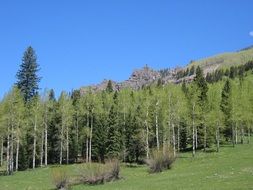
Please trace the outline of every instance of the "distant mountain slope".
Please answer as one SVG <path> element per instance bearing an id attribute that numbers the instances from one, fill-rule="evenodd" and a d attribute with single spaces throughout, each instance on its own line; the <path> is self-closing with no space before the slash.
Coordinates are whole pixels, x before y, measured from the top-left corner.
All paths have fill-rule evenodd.
<path id="1" fill-rule="evenodd" d="M 164 83 L 179 83 L 184 80 L 189 81 L 193 80 L 195 74 L 189 74 L 181 76 L 177 73 L 184 73 L 188 69 L 190 70 L 194 66 L 200 66 L 203 70 L 205 74 L 210 73 L 216 70 L 216 69 L 227 68 L 244 64 L 253 59 L 253 46 L 248 47 L 236 52 L 226 53 L 220 54 L 210 57 L 194 61 L 182 68 L 178 68 L 170 69 L 166 68 L 158 71 L 148 67 L 147 65 L 140 69 L 135 70 L 127 80 L 120 82 L 112 81 L 112 85 L 114 90 L 119 90 L 123 88 L 131 88 L 137 90 L 145 86 L 156 83 L 160 80 Z M 104 80 L 99 84 L 87 86 L 81 88 L 81 93 L 85 93 L 90 90 L 94 92 L 105 90 L 107 86 L 109 80 Z"/>
<path id="2" fill-rule="evenodd" d="M 252 47 L 248 47 L 236 52 L 219 54 L 211 57 L 206 58 L 196 61 L 192 62 L 185 67 L 189 67 L 188 68 L 194 65 L 195 67 L 199 66 L 203 69 L 205 73 L 214 71 L 215 70 L 219 68 L 225 68 L 237 65 L 245 64 L 247 62 L 253 59 L 253 49 Z"/>

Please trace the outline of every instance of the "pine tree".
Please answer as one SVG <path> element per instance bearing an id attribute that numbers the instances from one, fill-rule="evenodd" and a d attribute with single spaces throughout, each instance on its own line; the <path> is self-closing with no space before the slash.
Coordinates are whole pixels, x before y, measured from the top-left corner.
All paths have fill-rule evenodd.
<path id="1" fill-rule="evenodd" d="M 231 117 L 232 119 L 232 87 L 231 83 L 229 79 L 227 79 L 224 85 L 221 96 L 222 96 L 220 107 L 222 112 L 223 112 L 224 116 L 224 124 L 226 128 L 225 129 L 224 134 L 226 138 L 230 138 L 230 136 L 232 141 L 234 144 L 232 133 L 233 133 L 232 124 Z"/>
<path id="2" fill-rule="evenodd" d="M 106 91 L 106 92 L 111 93 L 113 92 L 113 87 L 112 82 L 110 79 L 107 84 Z"/>
<path id="3" fill-rule="evenodd" d="M 199 136 L 199 141 L 202 145 L 203 142 L 204 150 L 206 150 L 207 144 L 207 133 L 208 133 L 207 129 L 206 120 L 205 116 L 208 111 L 207 108 L 208 108 L 207 103 L 207 96 L 208 88 L 206 80 L 204 76 L 203 71 L 200 67 L 197 67 L 196 71 L 196 75 L 194 79 L 194 83 L 195 83 L 198 89 L 198 100 L 197 105 L 200 109 L 200 114 L 199 112 L 198 118 L 200 121 L 200 126 L 198 126 L 199 130 L 198 132 L 204 134 L 204 137 Z"/>
<path id="4" fill-rule="evenodd" d="M 107 140 L 106 144 L 107 150 L 107 157 L 112 158 L 118 158 L 120 154 L 120 132 L 118 122 L 118 116 L 117 105 L 118 101 L 117 97 L 117 93 L 114 93 L 114 97 L 113 101 L 114 101 L 113 105 L 111 106 L 108 118 L 108 123 L 107 121 L 108 127 Z"/>
<path id="5" fill-rule="evenodd" d="M 32 99 L 32 97 L 36 96 L 38 94 L 39 86 L 38 82 L 39 83 L 41 78 L 37 75 L 37 73 L 39 70 L 39 66 L 37 63 L 37 58 L 34 50 L 30 45 L 25 52 L 22 60 L 22 64 L 20 66 L 20 70 L 18 71 L 16 76 L 18 81 L 17 80 L 17 85 L 18 87 L 21 91 L 23 95 L 25 102 L 27 102 Z"/>

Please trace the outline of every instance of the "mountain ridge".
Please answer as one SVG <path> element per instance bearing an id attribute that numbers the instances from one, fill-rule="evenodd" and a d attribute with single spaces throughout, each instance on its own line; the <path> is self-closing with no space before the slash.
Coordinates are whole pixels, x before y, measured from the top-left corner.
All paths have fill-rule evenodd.
<path id="1" fill-rule="evenodd" d="M 218 69 L 224 69 L 232 66 L 236 66 L 244 64 L 253 59 L 253 45 L 234 52 L 228 52 L 222 53 L 212 56 L 205 58 L 200 59 L 196 61 L 192 61 L 184 67 L 179 68 L 177 67 L 171 69 L 167 68 L 159 70 L 152 69 L 146 65 L 142 68 L 138 69 L 135 69 L 128 79 L 121 82 L 118 82 L 111 80 L 112 84 L 114 90 L 120 90 L 124 88 L 132 88 L 133 90 L 137 90 L 143 87 L 151 84 L 156 83 L 160 80 L 163 84 L 170 83 L 179 83 L 183 81 L 183 80 L 190 81 L 194 78 L 194 72 L 189 75 L 181 77 L 178 73 L 188 70 L 190 71 L 192 67 L 195 68 L 199 66 L 203 69 L 205 76 L 207 73 L 211 73 Z M 89 89 L 94 92 L 98 91 L 105 90 L 110 79 L 104 79 L 101 83 L 93 85 L 85 86 L 80 89 L 82 93 L 86 93 Z"/>

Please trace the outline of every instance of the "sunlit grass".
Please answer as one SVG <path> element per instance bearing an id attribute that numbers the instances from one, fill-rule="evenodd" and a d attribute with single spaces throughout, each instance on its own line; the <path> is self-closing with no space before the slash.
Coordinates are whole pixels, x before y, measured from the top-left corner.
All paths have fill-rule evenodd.
<path id="1" fill-rule="evenodd" d="M 222 147 L 220 153 L 213 152 L 209 153 L 198 152 L 195 158 L 191 158 L 191 153 L 182 153 L 176 161 L 171 170 L 168 170 L 158 174 L 149 174 L 147 166 L 131 167 L 121 167 L 121 175 L 122 179 L 118 181 L 112 182 L 102 185 L 93 186 L 87 185 L 79 185 L 72 188 L 74 190 L 84 190 L 89 189 L 100 190 L 149 190 L 180 189 L 194 190 L 198 189 L 202 190 L 209 189 L 217 189 L 221 190 L 226 189 L 253 189 L 253 144 L 245 144 L 243 145 L 238 145 L 234 148 L 231 146 Z M 53 189 L 54 187 L 51 177 L 51 172 L 52 168 L 39 168 L 33 171 L 27 171 L 15 173 L 14 176 L 0 176 L 0 190 L 46 190 Z M 81 165 L 71 165 L 69 166 L 64 166 L 70 175 L 74 176 L 78 174 L 78 169 Z"/>

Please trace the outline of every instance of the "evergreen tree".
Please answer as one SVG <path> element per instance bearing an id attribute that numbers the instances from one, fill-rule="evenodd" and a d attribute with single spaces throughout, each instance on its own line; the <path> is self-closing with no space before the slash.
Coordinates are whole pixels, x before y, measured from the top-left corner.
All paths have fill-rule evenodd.
<path id="1" fill-rule="evenodd" d="M 17 74 L 16 76 L 18 81 L 17 80 L 17 85 L 18 87 L 21 91 L 23 95 L 25 102 L 26 102 L 32 99 L 32 97 L 36 96 L 38 94 L 40 78 L 37 74 L 37 73 L 39 70 L 39 66 L 37 63 L 37 58 L 34 50 L 30 45 L 25 52 L 22 60 L 22 64 L 20 65 L 20 69 Z"/>
<path id="2" fill-rule="evenodd" d="M 198 116 L 197 116 L 200 121 L 199 126 L 196 127 L 199 128 L 198 133 L 200 134 L 197 143 L 200 143 L 200 145 L 204 146 L 204 150 L 206 150 L 207 144 L 207 133 L 208 133 L 207 129 L 206 120 L 205 116 L 208 110 L 206 109 L 208 108 L 207 103 L 207 96 L 208 88 L 206 80 L 204 76 L 203 71 L 200 67 L 197 67 L 196 71 L 196 75 L 194 79 L 194 83 L 195 83 L 198 89 L 197 93 L 198 99 L 197 106 L 198 106 L 200 111 Z"/>
<path id="3" fill-rule="evenodd" d="M 106 92 L 111 93 L 113 92 L 113 87 L 112 82 L 110 79 L 107 84 L 106 91 Z"/>
<path id="4" fill-rule="evenodd" d="M 114 103 L 111 107 L 108 118 L 108 130 L 106 146 L 107 148 L 107 157 L 112 158 L 117 157 L 115 158 L 119 157 L 120 153 L 120 132 L 118 122 L 118 121 L 117 103 L 118 103 L 117 97 L 117 93 L 114 93 Z"/>
<path id="5" fill-rule="evenodd" d="M 226 128 L 225 129 L 224 134 L 226 138 L 227 138 L 231 137 L 231 140 L 233 140 L 232 133 L 232 124 L 231 120 L 232 116 L 232 88 L 231 83 L 229 79 L 227 79 L 224 85 L 221 96 L 222 97 L 220 106 L 222 113 L 223 111 L 224 117 L 224 124 Z"/>

